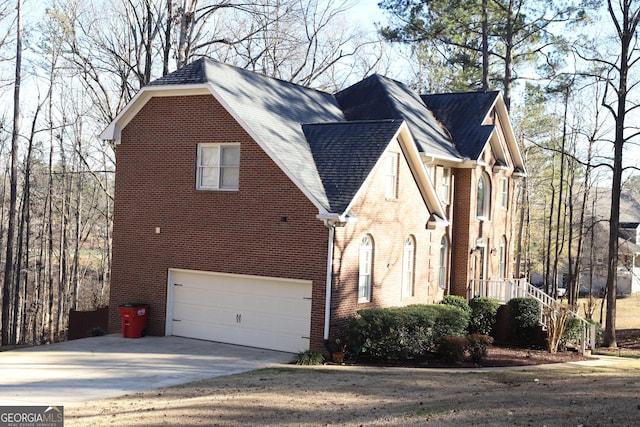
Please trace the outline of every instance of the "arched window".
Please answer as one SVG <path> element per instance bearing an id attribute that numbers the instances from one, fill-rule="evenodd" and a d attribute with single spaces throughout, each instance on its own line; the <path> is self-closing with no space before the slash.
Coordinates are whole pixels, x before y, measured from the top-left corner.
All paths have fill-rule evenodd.
<path id="1" fill-rule="evenodd" d="M 415 248 L 415 242 L 413 236 L 407 236 L 404 243 L 402 277 L 402 296 L 405 297 L 413 296 L 414 286 L 413 287 L 414 279 L 414 270 Z"/>
<path id="2" fill-rule="evenodd" d="M 503 236 L 500 241 L 499 256 L 499 278 L 506 278 L 507 254 L 507 245 L 506 238 L 507 237 Z"/>
<path id="3" fill-rule="evenodd" d="M 369 302 L 371 299 L 372 277 L 373 247 L 373 241 L 370 235 L 366 235 L 361 238 L 359 253 L 359 276 L 358 299 L 358 303 Z"/>
<path id="4" fill-rule="evenodd" d="M 440 289 L 446 289 L 448 280 L 448 271 L 447 267 L 448 263 L 449 243 L 447 237 L 443 236 L 440 243 L 439 263 L 438 284 Z"/>
<path id="5" fill-rule="evenodd" d="M 477 187 L 477 217 L 481 219 L 488 219 L 489 215 L 490 195 L 490 183 L 489 179 L 486 174 L 482 174 L 478 180 Z"/>

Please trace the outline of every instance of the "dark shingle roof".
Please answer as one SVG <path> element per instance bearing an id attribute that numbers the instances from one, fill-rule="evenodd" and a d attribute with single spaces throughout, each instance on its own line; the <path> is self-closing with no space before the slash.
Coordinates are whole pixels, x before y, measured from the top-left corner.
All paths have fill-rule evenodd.
<path id="1" fill-rule="evenodd" d="M 458 158 L 461 156 L 451 142 L 447 129 L 438 122 L 434 116 L 426 107 L 419 95 L 400 82 L 378 75 L 373 75 L 334 95 L 348 120 L 363 120 L 402 119 L 407 121 L 410 130 L 421 152 L 431 155 L 454 158 Z"/>
<path id="2" fill-rule="evenodd" d="M 149 86 L 170 85 L 200 84 L 207 83 L 209 80 L 206 70 L 206 59 L 200 59 L 181 68 L 173 72 L 153 81 L 148 84 Z"/>
<path id="3" fill-rule="evenodd" d="M 435 116 L 449 131 L 456 147 L 462 156 L 475 160 L 480 156 L 494 129 L 494 125 L 481 125 L 484 120 L 493 107 L 500 92 L 487 92 L 455 93 L 445 94 L 423 95 L 422 99 Z"/>
<path id="4" fill-rule="evenodd" d="M 497 92 L 467 96 L 446 94 L 421 97 L 402 83 L 375 74 L 334 95 L 301 86 L 203 58 L 150 83 L 152 87 L 167 85 L 205 85 L 286 173 L 320 208 L 342 215 L 404 120 L 421 153 L 446 159 L 477 158 L 493 127 L 480 125 L 495 100 Z"/>
<path id="5" fill-rule="evenodd" d="M 384 121 L 346 122 L 303 125 L 303 130 L 311 149 L 312 154 L 329 200 L 332 212 L 345 212 L 348 206 L 399 129 L 403 122 L 402 120 L 385 120 Z"/>

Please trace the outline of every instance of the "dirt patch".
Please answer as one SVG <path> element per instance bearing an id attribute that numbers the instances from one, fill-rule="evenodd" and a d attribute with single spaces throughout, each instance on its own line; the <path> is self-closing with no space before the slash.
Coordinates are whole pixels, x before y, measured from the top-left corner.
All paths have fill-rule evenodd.
<path id="1" fill-rule="evenodd" d="M 574 352 L 551 354 L 545 351 L 491 346 L 485 366 L 516 366 L 503 369 L 473 369 L 464 364 L 440 364 L 438 368 L 369 366 L 349 364 L 308 367 L 288 366 L 217 378 L 100 401 L 88 402 L 82 406 L 65 408 L 65 421 L 67 426 L 122 426 L 199 425 L 222 426 L 258 425 L 299 426 L 418 426 L 426 424 L 438 426 L 459 425 L 503 425 L 526 426 L 555 425 L 634 425 L 640 416 L 640 359 L 615 358 L 615 363 L 602 366 L 557 364 L 585 360 Z M 640 339 L 630 332 L 629 345 L 640 344 Z"/>

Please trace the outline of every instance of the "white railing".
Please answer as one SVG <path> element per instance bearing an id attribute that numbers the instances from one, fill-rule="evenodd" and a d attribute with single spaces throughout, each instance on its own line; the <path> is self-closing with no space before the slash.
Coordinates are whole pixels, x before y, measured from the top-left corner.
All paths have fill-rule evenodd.
<path id="1" fill-rule="evenodd" d="M 521 297 L 530 297 L 535 299 L 540 302 L 542 308 L 541 313 L 540 324 L 547 329 L 549 320 L 546 314 L 547 310 L 557 310 L 557 306 L 561 303 L 547 294 L 543 291 L 533 286 L 524 279 L 492 279 L 490 280 L 472 280 L 469 285 L 468 292 L 468 298 L 469 300 L 475 297 L 487 297 L 496 299 L 502 304 L 506 304 L 510 299 Z M 596 340 L 596 332 L 595 325 L 578 315 L 578 312 L 570 311 L 571 315 L 577 318 L 582 323 L 582 337 L 577 344 L 581 353 L 584 354 L 586 349 L 595 350 Z"/>

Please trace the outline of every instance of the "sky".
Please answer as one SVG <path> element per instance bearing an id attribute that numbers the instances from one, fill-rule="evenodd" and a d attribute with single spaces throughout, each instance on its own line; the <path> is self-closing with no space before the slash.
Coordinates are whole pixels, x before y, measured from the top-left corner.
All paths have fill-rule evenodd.
<path id="1" fill-rule="evenodd" d="M 374 22 L 384 22 L 385 18 L 384 13 L 377 5 L 381 0 L 357 0 L 352 12 L 349 14 L 351 19 L 360 26 L 364 28 L 370 27 L 370 28 L 374 29 Z"/>

